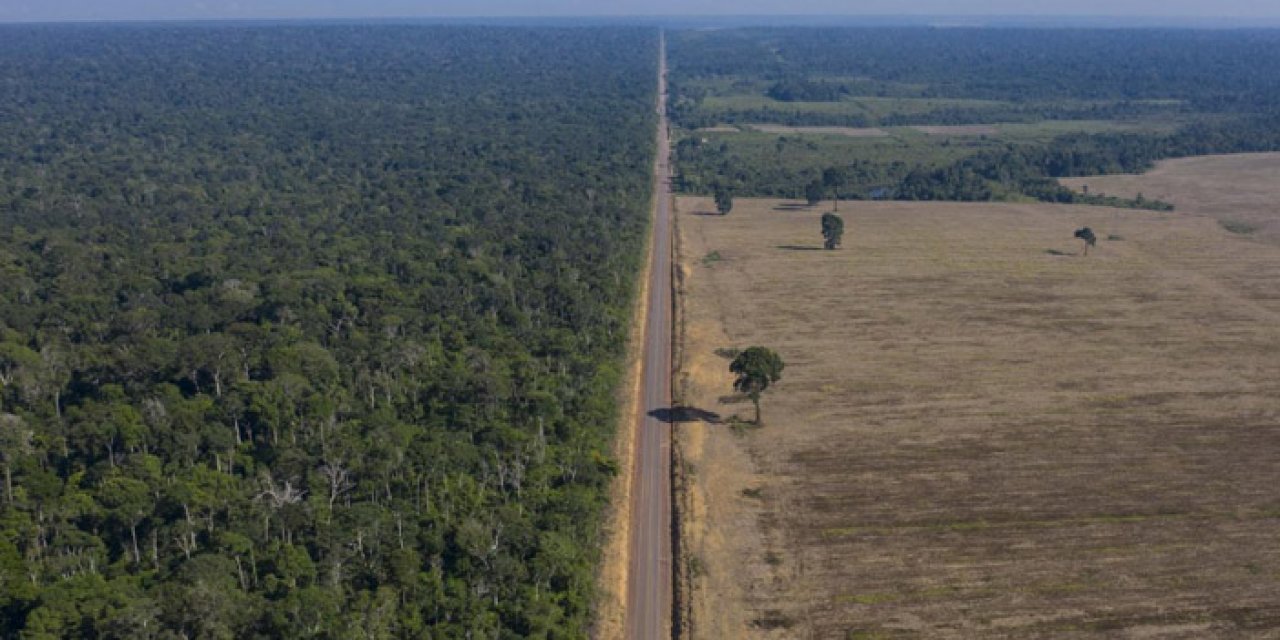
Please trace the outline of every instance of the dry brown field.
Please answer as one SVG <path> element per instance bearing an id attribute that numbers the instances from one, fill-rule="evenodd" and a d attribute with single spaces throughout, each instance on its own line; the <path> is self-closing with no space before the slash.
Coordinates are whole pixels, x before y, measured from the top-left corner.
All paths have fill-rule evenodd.
<path id="1" fill-rule="evenodd" d="M 1280 153 L 1267 153 L 1194 157 L 1163 162 L 1146 174 L 1080 178 L 1062 180 L 1063 184 L 1076 189 L 1088 186 L 1091 192 L 1132 198 L 1141 193 L 1144 197 L 1174 203 L 1180 212 L 1213 217 L 1232 229 L 1270 241 L 1280 242 Z"/>
<path id="2" fill-rule="evenodd" d="M 861 128 L 830 126 L 790 126 L 767 124 L 752 124 L 747 126 L 749 129 L 766 133 L 781 134 L 815 134 L 836 135 L 850 137 L 887 137 L 891 134 L 883 129 L 875 128 Z"/>
<path id="3" fill-rule="evenodd" d="M 842 250 L 822 251 L 818 218 L 828 205 L 810 208 L 769 200 L 737 200 L 730 216 L 714 216 L 709 198 L 683 198 L 678 212 L 683 319 L 678 394 L 687 407 L 677 438 L 689 484 L 683 502 L 694 638 L 1280 638 L 1280 246 L 1226 230 L 1209 216 L 1036 204 L 840 203 L 847 229 Z M 764 396 L 765 427 L 731 426 L 730 415 L 752 416 L 751 406 L 732 397 L 728 361 L 715 350 L 755 345 L 773 347 L 788 363 L 782 382 Z M 1097 231 L 1100 245 L 1085 258 L 1071 232 L 1086 224 Z"/>

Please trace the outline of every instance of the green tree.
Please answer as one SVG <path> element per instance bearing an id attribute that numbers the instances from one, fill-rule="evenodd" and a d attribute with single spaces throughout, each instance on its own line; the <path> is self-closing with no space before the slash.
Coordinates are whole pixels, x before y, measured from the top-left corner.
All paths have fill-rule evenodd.
<path id="1" fill-rule="evenodd" d="M 14 501 L 13 479 L 12 475 L 13 467 L 19 459 L 32 453 L 32 440 L 34 433 L 20 416 L 0 412 L 0 460 L 4 465 L 4 492 L 6 505 L 12 505 Z"/>
<path id="2" fill-rule="evenodd" d="M 824 248 L 827 250 L 833 250 L 841 245 L 842 237 L 844 230 L 843 218 L 833 213 L 824 213 L 821 219 L 822 234 L 824 238 Z"/>
<path id="3" fill-rule="evenodd" d="M 1088 256 L 1088 251 L 1090 247 L 1096 246 L 1097 237 L 1090 227 L 1085 227 L 1075 231 L 1074 237 L 1083 241 L 1084 245 L 1084 255 Z"/>
<path id="4" fill-rule="evenodd" d="M 824 186 L 821 180 L 816 179 L 805 185 L 805 195 L 806 201 L 809 206 L 813 206 L 821 202 L 825 193 Z"/>
<path id="5" fill-rule="evenodd" d="M 39 354 L 22 345 L 9 342 L 0 342 L 0 393 L 6 386 L 17 384 L 22 376 L 22 371 L 33 369 L 39 366 L 40 360 Z"/>
<path id="6" fill-rule="evenodd" d="M 717 186 L 715 192 L 714 197 L 717 210 L 721 215 L 726 215 L 733 209 L 733 202 L 732 195 L 726 187 L 721 186 Z"/>
<path id="7" fill-rule="evenodd" d="M 734 389 L 749 396 L 755 407 L 756 416 L 755 421 L 758 426 L 762 424 L 760 405 L 761 394 L 772 384 L 780 380 L 785 364 L 777 353 L 764 347 L 755 346 L 742 351 L 730 364 L 730 372 L 737 376 L 734 382 Z"/>

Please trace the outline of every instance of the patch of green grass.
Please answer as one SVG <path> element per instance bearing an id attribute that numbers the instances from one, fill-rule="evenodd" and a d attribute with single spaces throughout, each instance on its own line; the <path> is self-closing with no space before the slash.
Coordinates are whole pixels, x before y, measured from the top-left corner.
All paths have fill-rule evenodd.
<path id="1" fill-rule="evenodd" d="M 877 119 L 893 115 L 900 116 L 918 115 L 946 109 L 987 110 L 1005 109 L 1011 107 L 1012 103 L 988 100 L 965 99 L 851 96 L 836 102 L 786 102 L 773 99 L 761 93 L 755 94 L 710 95 L 702 101 L 701 110 L 706 113 L 753 111 L 764 109 L 787 113 L 810 113 L 861 116 Z"/>
<path id="2" fill-rule="evenodd" d="M 678 163 L 682 190 L 693 193 L 709 192 L 709 185 L 728 167 L 749 177 L 743 179 L 754 185 L 793 185 L 794 193 L 773 192 L 775 196 L 799 197 L 807 181 L 820 177 L 825 168 L 859 163 L 871 170 L 847 186 L 851 192 L 867 194 L 873 188 L 895 184 L 913 167 L 932 169 L 946 167 L 984 152 L 998 152 L 1008 145 L 1040 145 L 1068 132 L 1097 133 L 1120 131 L 1151 131 L 1172 129 L 1175 123 L 1153 119 L 1148 121 L 1055 121 L 1030 124 L 996 124 L 996 135 L 930 135 L 911 127 L 881 127 L 886 136 L 850 136 L 837 133 L 805 132 L 773 133 L 754 130 L 690 132 L 686 134 L 700 143 Z M 842 108 L 847 103 L 813 103 Z M 996 199 L 1002 199 L 1011 194 L 997 194 Z"/>
<path id="3" fill-rule="evenodd" d="M 722 261 L 722 257 L 718 251 L 712 251 L 703 257 L 701 261 L 704 266 L 710 266 L 715 263 Z"/>
<path id="4" fill-rule="evenodd" d="M 734 434 L 740 437 L 744 436 L 750 431 L 760 428 L 755 422 L 743 419 L 735 414 L 724 420 Z"/>
<path id="5" fill-rule="evenodd" d="M 951 139 L 944 136 L 929 136 L 909 128 L 891 128 L 887 137 L 855 137 L 836 134 L 783 134 L 755 131 L 733 132 L 699 132 L 695 134 L 716 148 L 722 144 L 725 152 L 707 160 L 717 166 L 723 162 L 732 167 L 746 167 L 771 174 L 812 174 L 818 177 L 823 169 L 856 161 L 887 165 L 898 162 L 910 166 L 941 167 L 986 150 L 996 150 L 1003 144 L 992 139 L 970 138 Z"/>
<path id="6" fill-rule="evenodd" d="M 702 576 L 705 572 L 701 558 L 695 555 L 690 555 L 687 560 L 687 569 L 691 577 L 696 578 Z"/>
<path id="7" fill-rule="evenodd" d="M 1062 135 L 1076 133 L 1096 134 L 1109 133 L 1171 133 L 1183 125 L 1184 121 L 1173 118 L 1152 118 L 1139 120 L 1049 120 L 1031 123 L 1012 123 L 996 125 L 999 132 L 998 137 L 1010 142 L 1023 142 L 1028 143 L 1045 142 Z"/>
<path id="8" fill-rule="evenodd" d="M 717 356 L 728 360 L 732 360 L 735 358 L 741 353 L 741 349 L 729 347 L 727 348 L 723 347 L 721 348 L 717 348 L 712 352 Z"/>

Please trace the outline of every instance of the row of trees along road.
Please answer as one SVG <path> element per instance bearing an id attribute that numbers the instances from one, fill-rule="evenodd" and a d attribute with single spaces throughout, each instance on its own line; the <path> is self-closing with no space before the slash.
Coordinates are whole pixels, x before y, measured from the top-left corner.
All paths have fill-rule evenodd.
<path id="1" fill-rule="evenodd" d="M 77 26 L 0 26 L 0 462 L 0 638 L 581 638 L 588 632 L 605 490 L 612 474 L 613 398 L 647 216 L 656 121 L 657 32 L 651 29 L 374 26 Z"/>

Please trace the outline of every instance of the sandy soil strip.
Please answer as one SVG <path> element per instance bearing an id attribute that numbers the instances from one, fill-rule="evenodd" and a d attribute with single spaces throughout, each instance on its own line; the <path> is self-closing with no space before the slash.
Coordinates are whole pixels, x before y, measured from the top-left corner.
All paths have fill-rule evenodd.
<path id="1" fill-rule="evenodd" d="M 652 256 L 652 228 L 645 244 L 646 265 L 639 275 L 639 285 L 634 299 L 626 363 L 626 378 L 619 387 L 617 401 L 618 423 L 613 452 L 619 471 L 610 492 L 610 505 L 604 528 L 606 538 L 597 583 L 601 589 L 597 601 L 596 628 L 591 636 L 597 640 L 618 640 L 624 637 L 625 609 L 631 541 L 630 499 L 634 472 L 634 451 L 636 426 L 643 379 L 643 353 Z"/>

